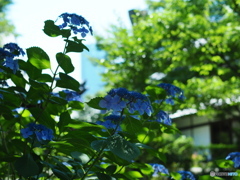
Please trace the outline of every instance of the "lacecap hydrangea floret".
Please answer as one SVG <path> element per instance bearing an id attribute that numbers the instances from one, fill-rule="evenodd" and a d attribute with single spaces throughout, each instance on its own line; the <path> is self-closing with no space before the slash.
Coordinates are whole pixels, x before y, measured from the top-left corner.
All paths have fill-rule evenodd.
<path id="1" fill-rule="evenodd" d="M 19 68 L 18 64 L 18 60 L 14 60 L 14 58 L 19 56 L 22 55 L 22 56 L 26 54 L 25 53 L 22 48 L 21 48 L 15 43 L 8 43 L 4 45 L 3 48 L 0 48 L 0 66 L 6 67 L 11 69 L 14 72 L 12 73 L 16 73 Z M 3 72 L 2 68 L 1 70 L 0 68 L 0 72 Z"/>
<path id="2" fill-rule="evenodd" d="M 51 141 L 53 138 L 53 133 L 52 129 L 50 129 L 44 126 L 44 125 L 32 123 L 29 123 L 26 128 L 21 129 L 20 131 L 24 139 L 25 138 L 37 138 L 37 139 L 39 142 L 47 140 Z"/>
<path id="3" fill-rule="evenodd" d="M 240 152 L 231 152 L 231 154 L 230 152 L 226 158 L 226 160 L 232 160 L 234 163 L 234 168 L 240 168 Z"/>
<path id="4" fill-rule="evenodd" d="M 59 25 L 59 28 L 62 29 L 67 28 L 65 27 L 70 28 L 73 33 L 76 34 L 80 33 L 83 38 L 90 32 L 92 36 L 93 32 L 92 28 L 89 24 L 89 23 L 83 16 L 75 14 L 76 13 L 63 13 L 58 17 L 62 18 L 63 22 L 63 23 Z"/>
<path id="5" fill-rule="evenodd" d="M 113 113 L 117 114 L 121 112 L 124 108 L 128 109 L 129 113 L 134 113 L 136 110 L 139 114 L 143 115 L 145 113 L 149 115 L 150 116 L 153 110 L 150 102 L 146 95 L 133 91 L 128 91 L 127 89 L 123 88 L 117 88 L 109 91 L 107 95 L 99 102 L 99 106 L 102 108 L 106 108 L 108 110 L 113 110 Z"/>
<path id="6" fill-rule="evenodd" d="M 170 174 L 169 173 L 167 168 L 161 164 L 151 163 L 150 164 L 154 170 L 153 177 L 159 176 L 158 175 L 158 173 L 168 174 L 166 175 Z"/>
<path id="7" fill-rule="evenodd" d="M 165 83 L 161 83 L 157 85 L 158 87 L 162 88 L 166 91 L 167 95 L 167 98 L 165 99 L 166 103 L 173 105 L 174 104 L 174 100 L 172 99 L 177 98 L 181 100 L 184 100 L 185 98 L 183 90 L 171 84 Z M 162 102 L 162 100 L 159 101 Z"/>

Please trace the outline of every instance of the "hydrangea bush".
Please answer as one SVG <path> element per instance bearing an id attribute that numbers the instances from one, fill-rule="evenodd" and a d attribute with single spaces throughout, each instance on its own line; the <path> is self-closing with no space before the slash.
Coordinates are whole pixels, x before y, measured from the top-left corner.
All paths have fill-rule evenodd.
<path id="1" fill-rule="evenodd" d="M 89 49 L 82 43 L 87 34 L 94 34 L 91 25 L 82 15 L 63 13 L 58 17 L 57 21 L 47 20 L 43 29 L 44 33 L 50 37 L 61 36 L 66 43 L 63 52 L 56 53 L 57 66 L 55 70 L 51 69 L 49 57 L 44 50 L 38 47 L 30 47 L 25 51 L 14 43 L 9 43 L 0 48 L 0 124 L 1 136 L 0 149 L 0 179 L 59 179 L 63 180 L 80 179 L 97 179 L 101 180 L 114 179 L 148 179 L 163 176 L 175 179 L 195 179 L 194 175 L 188 171 L 169 172 L 165 167 L 167 163 L 164 154 L 152 148 L 145 144 L 145 138 L 151 139 L 149 133 L 153 127 L 164 133 L 179 133 L 178 129 L 174 127 L 168 113 L 161 108 L 164 103 L 174 105 L 175 101 L 181 101 L 185 98 L 182 90 L 174 85 L 164 83 L 148 86 L 143 93 L 128 90 L 121 87 L 114 88 L 103 97 L 96 97 L 85 103 L 81 101 L 81 96 L 84 91 L 84 85 L 80 83 L 69 74 L 75 70 L 68 53 L 73 52 L 78 53 Z M 101 110 L 104 117 L 95 123 L 82 121 L 71 117 L 72 111 L 83 111 L 86 104 L 93 108 Z M 226 163 L 234 168 L 239 168 L 240 153 L 235 152 L 231 154 L 224 160 L 219 161 L 219 166 L 225 167 Z M 138 156 L 146 151 L 156 157 L 156 162 L 162 162 L 162 164 L 151 162 L 139 163 Z M 46 69 L 50 69 L 52 74 L 44 73 Z M 201 178 L 211 179 L 210 175 Z M 25 56 L 26 60 L 20 59 L 21 56 Z"/>

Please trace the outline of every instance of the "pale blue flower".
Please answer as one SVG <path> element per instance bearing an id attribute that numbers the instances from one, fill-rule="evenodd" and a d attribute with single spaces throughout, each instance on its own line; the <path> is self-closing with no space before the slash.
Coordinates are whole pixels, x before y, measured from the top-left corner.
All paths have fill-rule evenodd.
<path id="1" fill-rule="evenodd" d="M 161 173 L 169 175 L 168 169 L 164 166 L 160 164 L 153 163 L 149 164 L 152 166 L 154 170 L 153 177 L 159 176 L 158 175 L 158 173 Z"/>
<path id="2" fill-rule="evenodd" d="M 47 140 L 51 141 L 53 138 L 53 131 L 50 129 L 40 124 L 30 123 L 29 123 L 26 128 L 20 130 L 21 133 L 24 138 L 34 138 L 36 137 L 39 142 Z"/>
<path id="3" fill-rule="evenodd" d="M 59 28 L 62 29 L 66 28 L 66 27 L 71 29 L 74 34 L 76 34 L 80 33 L 83 38 L 90 32 L 92 36 L 93 33 L 92 28 L 89 24 L 89 23 L 83 16 L 75 14 L 76 13 L 64 13 L 59 16 L 61 19 L 62 17 L 63 22 L 60 26 L 59 24 Z"/>
<path id="4" fill-rule="evenodd" d="M 172 123 L 172 122 L 168 114 L 164 111 L 160 110 L 156 115 L 156 121 L 160 123 L 166 124 L 167 125 L 171 125 Z"/>
<path id="5" fill-rule="evenodd" d="M 234 168 L 240 168 L 240 152 L 231 152 L 231 154 L 230 152 L 226 158 L 226 160 L 232 160 L 234 163 Z"/>

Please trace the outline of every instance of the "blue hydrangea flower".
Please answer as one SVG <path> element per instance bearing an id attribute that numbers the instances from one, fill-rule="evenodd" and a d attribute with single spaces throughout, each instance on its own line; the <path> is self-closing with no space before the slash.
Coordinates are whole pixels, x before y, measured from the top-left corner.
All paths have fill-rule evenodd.
<path id="1" fill-rule="evenodd" d="M 126 117 L 124 117 L 117 115 L 110 115 L 105 117 L 104 116 L 104 120 L 111 120 L 113 122 L 117 123 L 121 123 L 121 121 Z"/>
<path id="2" fill-rule="evenodd" d="M 82 102 L 81 95 L 82 94 L 77 93 L 79 92 L 68 90 L 63 90 L 58 93 L 51 93 L 52 95 L 57 97 L 62 97 L 63 96 L 68 102 L 71 101 L 78 101 Z M 63 93 L 66 95 L 63 95 L 61 93 Z M 62 95 L 62 96 L 60 96 L 60 94 Z"/>
<path id="3" fill-rule="evenodd" d="M 0 60 L 6 60 L 1 62 L 1 65 L 9 68 L 13 70 L 14 74 L 19 69 L 18 62 L 17 60 L 14 60 L 14 58 L 19 56 L 22 55 L 22 56 L 26 54 L 25 53 L 22 48 L 20 48 L 17 44 L 13 43 L 8 43 L 3 46 L 3 48 L 0 48 Z M 2 68 L 1 70 L 0 68 L 0 72 L 3 72 Z"/>
<path id="4" fill-rule="evenodd" d="M 69 28 L 73 31 L 74 34 L 76 34 L 80 33 L 83 38 L 90 32 L 92 36 L 93 32 L 92 28 L 89 24 L 89 23 L 83 16 L 72 13 L 64 13 L 59 16 L 61 19 L 62 17 L 63 23 L 58 27 L 61 29 L 68 27 Z"/>
<path id="5" fill-rule="evenodd" d="M 173 98 L 177 97 L 178 98 L 181 100 L 184 100 L 185 98 L 183 91 L 179 88 L 171 84 L 165 83 L 161 83 L 156 86 L 163 88 L 166 92 L 168 97 L 166 100 L 166 103 L 173 105 L 174 103 L 174 102 Z"/>
<path id="6" fill-rule="evenodd" d="M 21 48 L 15 43 L 8 43 L 3 46 L 3 50 L 7 51 L 8 52 L 9 52 L 7 56 L 18 57 L 20 55 L 24 56 L 25 54 L 25 53 L 22 48 Z M 10 53 L 12 54 L 9 54 Z"/>
<path id="7" fill-rule="evenodd" d="M 120 128 L 119 124 L 116 124 L 111 121 L 111 120 L 108 120 L 104 121 L 98 121 L 95 123 L 103 126 L 108 129 L 114 129 L 115 130 L 116 128 L 116 132 L 122 131 L 121 130 L 121 126 Z M 103 131 L 105 131 L 104 129 Z"/>
<path id="8" fill-rule="evenodd" d="M 117 115 L 110 115 L 105 117 L 104 118 L 105 121 L 97 121 L 96 123 L 100 125 L 103 125 L 105 128 L 110 129 L 116 129 L 116 132 L 122 131 L 121 130 L 120 124 L 125 117 L 124 117 Z"/>
<path id="9" fill-rule="evenodd" d="M 12 60 L 14 59 L 10 57 L 6 57 L 5 66 L 6 67 L 7 67 L 13 70 L 13 71 L 15 74 L 18 69 L 19 69 L 18 62 L 17 60 Z"/>
<path id="10" fill-rule="evenodd" d="M 189 171 L 178 171 L 179 174 L 181 174 L 181 180 L 195 180 L 195 178 L 193 174 Z"/>
<path id="11" fill-rule="evenodd" d="M 74 91 L 67 90 L 63 90 L 63 91 L 66 95 L 66 100 L 69 101 L 80 101 L 81 103 L 82 99 L 81 101 L 81 96 L 78 92 Z"/>
<path id="12" fill-rule="evenodd" d="M 37 139 L 39 142 L 47 140 L 51 141 L 53 138 L 53 131 L 50 129 L 40 124 L 30 123 L 29 123 L 26 128 L 20 130 L 21 133 L 24 138 L 37 138 Z"/>
<path id="13" fill-rule="evenodd" d="M 231 152 L 231 154 L 230 152 L 226 158 L 226 160 L 232 160 L 234 163 L 234 168 L 240 168 L 240 152 Z"/>
<path id="14" fill-rule="evenodd" d="M 108 95 L 103 98 L 105 99 L 103 99 L 99 102 L 99 106 L 103 108 L 105 108 L 109 110 L 112 109 L 114 114 L 115 113 L 122 111 L 122 109 L 126 107 L 126 102 L 121 99 L 122 98 L 117 95 L 114 96 Z"/>
<path id="15" fill-rule="evenodd" d="M 156 121 L 160 123 L 166 124 L 167 125 L 171 125 L 172 123 L 172 121 L 169 116 L 165 111 L 160 110 L 157 114 L 156 117 Z"/>
<path id="16" fill-rule="evenodd" d="M 135 113 L 133 112 L 138 111 L 141 115 L 145 113 L 149 115 L 150 116 L 153 110 L 150 102 L 148 98 L 144 95 L 140 93 L 133 91 L 129 91 L 124 88 L 115 88 L 117 89 L 112 89 L 104 98 L 104 99 L 99 102 L 99 106 L 103 108 L 105 108 L 109 110 L 113 110 L 116 114 L 120 112 L 125 108 L 127 108 L 130 113 Z"/>
<path id="17" fill-rule="evenodd" d="M 168 169 L 164 166 L 160 164 L 151 163 L 150 165 L 152 166 L 154 170 L 153 177 L 159 176 L 158 175 L 158 173 L 161 173 L 169 175 Z"/>

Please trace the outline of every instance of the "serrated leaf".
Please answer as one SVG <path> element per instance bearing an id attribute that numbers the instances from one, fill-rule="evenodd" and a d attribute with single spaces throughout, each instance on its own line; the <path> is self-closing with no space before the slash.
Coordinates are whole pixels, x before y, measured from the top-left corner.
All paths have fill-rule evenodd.
<path id="1" fill-rule="evenodd" d="M 83 52 L 84 48 L 85 49 L 89 51 L 89 49 L 82 43 L 83 39 L 79 41 L 64 40 L 69 44 L 67 44 L 66 49 L 66 53 L 71 52 Z"/>
<path id="2" fill-rule="evenodd" d="M 20 87 L 25 88 L 25 86 L 27 82 L 23 77 L 22 74 L 19 73 L 15 75 L 16 74 L 13 74 L 11 75 L 11 79 L 14 83 L 16 86 Z"/>
<path id="3" fill-rule="evenodd" d="M 63 171 L 53 168 L 52 170 L 55 175 L 62 180 L 72 180 L 72 178 L 71 178 Z"/>
<path id="4" fill-rule="evenodd" d="M 106 148 L 108 143 L 107 140 L 96 140 L 92 142 L 91 145 L 92 148 L 97 151 L 100 151 L 104 148 Z"/>
<path id="5" fill-rule="evenodd" d="M 92 99 L 88 102 L 86 103 L 91 107 L 95 109 L 104 110 L 106 109 L 100 107 L 99 104 L 99 102 L 104 98 L 102 97 L 96 97 Z"/>
<path id="6" fill-rule="evenodd" d="M 127 141 L 119 135 L 114 135 L 108 138 L 108 147 L 112 153 L 113 153 L 119 157 L 125 160 L 130 162 L 140 155 L 140 151 L 136 145 L 132 143 Z"/>
<path id="7" fill-rule="evenodd" d="M 36 80 L 40 82 L 52 82 L 52 78 L 53 79 L 51 75 L 47 74 L 41 74 Z"/>
<path id="8" fill-rule="evenodd" d="M 86 164 L 90 159 L 87 154 L 86 154 L 79 152 L 75 151 L 71 153 L 71 156 L 75 159 L 79 160 L 81 163 Z"/>
<path id="9" fill-rule="evenodd" d="M 64 129 L 65 127 L 65 126 L 69 124 L 71 121 L 72 120 L 70 115 L 68 111 L 64 111 L 66 112 L 61 113 L 60 118 L 58 124 L 59 129 L 61 133 Z"/>
<path id="10" fill-rule="evenodd" d="M 57 53 L 56 56 L 57 61 L 60 67 L 63 69 L 66 74 L 70 73 L 74 71 L 74 66 L 72 65 L 71 58 L 68 56 L 62 53 Z"/>
<path id="11" fill-rule="evenodd" d="M 70 101 L 68 104 L 68 106 L 72 108 L 72 109 L 79 110 L 83 110 L 84 106 L 84 103 L 77 101 Z"/>
<path id="12" fill-rule="evenodd" d="M 230 160 L 225 160 L 219 159 L 221 160 L 216 160 L 216 165 L 217 163 L 218 167 L 223 168 L 233 168 L 234 162 Z"/>
<path id="13" fill-rule="evenodd" d="M 37 79 L 41 74 L 42 70 L 37 68 L 30 63 L 28 60 L 28 62 L 22 61 L 24 60 L 20 60 L 18 61 L 20 69 L 24 70 L 27 74 L 29 77 L 29 78 L 33 79 Z"/>
<path id="14" fill-rule="evenodd" d="M 99 180 L 116 180 L 116 179 L 106 174 L 100 173 L 98 172 L 96 173 Z"/>
<path id="15" fill-rule="evenodd" d="M 130 116 L 128 116 L 124 119 L 123 124 L 125 125 L 126 131 L 135 135 L 137 135 L 139 133 L 144 132 L 143 129 L 143 127 L 141 121 Z"/>
<path id="16" fill-rule="evenodd" d="M 18 172 L 21 175 L 27 178 L 28 177 L 36 175 L 40 174 L 39 173 L 39 168 L 36 162 L 35 162 L 30 154 L 25 154 L 27 155 L 24 155 L 16 160 L 15 164 L 15 168 Z"/>
<path id="17" fill-rule="evenodd" d="M 45 126 L 46 126 L 54 131 L 55 131 L 55 122 L 54 120 L 48 112 L 36 107 L 32 108 L 29 108 L 29 110 L 34 118 L 38 120 L 39 123 Z"/>
<path id="18" fill-rule="evenodd" d="M 80 87 L 80 83 L 76 80 L 70 76 L 66 74 L 63 73 L 59 73 L 60 79 L 59 81 L 58 79 L 56 85 L 59 87 L 70 89 L 78 92 Z"/>
<path id="19" fill-rule="evenodd" d="M 59 27 L 54 24 L 54 21 L 50 20 L 47 20 L 43 23 L 45 23 L 44 28 L 43 30 L 45 34 L 51 37 L 56 37 L 60 35 L 62 35 L 62 33 Z"/>
<path id="20" fill-rule="evenodd" d="M 28 60 L 31 64 L 37 68 L 42 70 L 43 69 L 50 69 L 50 61 L 49 57 L 46 53 L 45 51 L 38 47 L 30 47 L 32 48 L 28 48 L 27 51 Z"/>

